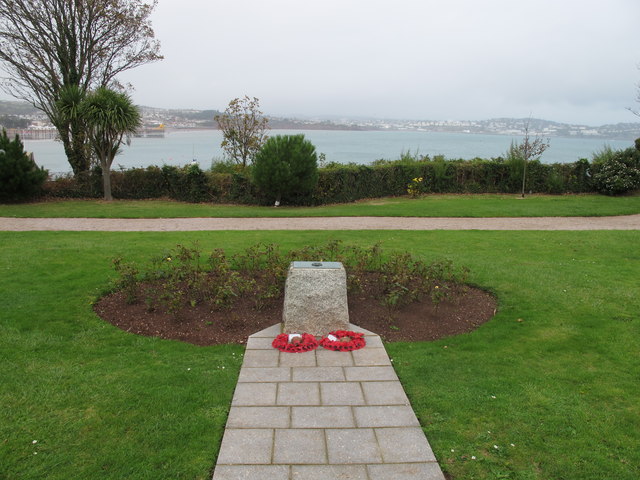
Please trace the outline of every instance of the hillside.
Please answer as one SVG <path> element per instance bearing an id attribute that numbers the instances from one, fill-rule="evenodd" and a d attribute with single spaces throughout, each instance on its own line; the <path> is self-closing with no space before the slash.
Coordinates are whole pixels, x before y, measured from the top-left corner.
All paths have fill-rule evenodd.
<path id="1" fill-rule="evenodd" d="M 512 118 L 496 118 L 484 120 L 421 120 L 332 117 L 286 118 L 268 115 L 269 125 L 272 129 L 303 130 L 396 130 L 479 134 L 520 135 L 524 134 L 524 127 L 529 121 L 530 133 L 546 137 L 593 138 L 616 140 L 633 140 L 640 137 L 640 123 L 632 122 L 594 126 L 561 123 L 542 119 Z M 144 122 L 149 126 L 163 124 L 170 128 L 218 128 L 214 118 L 222 112 L 214 109 L 167 109 L 145 106 L 141 106 Z M 10 101 L 0 101 L 0 125 L 4 116 L 5 123 L 14 122 L 16 117 L 27 119 L 31 121 L 47 121 L 42 113 L 26 102 Z"/>

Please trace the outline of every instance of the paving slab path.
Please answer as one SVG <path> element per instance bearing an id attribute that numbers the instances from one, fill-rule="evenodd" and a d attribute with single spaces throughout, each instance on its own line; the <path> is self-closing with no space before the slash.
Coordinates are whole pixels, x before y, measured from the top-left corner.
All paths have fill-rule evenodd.
<path id="1" fill-rule="evenodd" d="M 336 352 L 323 349 L 302 353 L 285 353 L 272 348 L 271 343 L 283 328 L 279 323 L 249 337 L 212 480 L 267 479 L 271 480 L 318 479 L 388 480 L 444 480 L 444 476 L 395 372 L 379 336 L 351 324 L 349 329 L 365 333 L 366 347 L 352 352 Z"/>
<path id="2" fill-rule="evenodd" d="M 640 214 L 609 217 L 493 217 L 489 218 L 395 217 L 311 217 L 289 218 L 192 218 L 128 219 L 85 218 L 24 218 L 0 217 L 0 230 L 9 231 L 203 231 L 230 230 L 640 230 Z"/>

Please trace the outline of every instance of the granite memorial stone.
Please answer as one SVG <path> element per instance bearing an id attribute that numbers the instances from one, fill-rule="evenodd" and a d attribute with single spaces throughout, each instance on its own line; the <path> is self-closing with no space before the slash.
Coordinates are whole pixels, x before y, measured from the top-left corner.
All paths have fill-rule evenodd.
<path id="1" fill-rule="evenodd" d="M 315 336 L 325 335 L 332 330 L 348 330 L 349 320 L 346 281 L 346 272 L 341 262 L 292 262 L 289 268 L 286 282 L 283 315 L 284 333 L 309 333 Z"/>

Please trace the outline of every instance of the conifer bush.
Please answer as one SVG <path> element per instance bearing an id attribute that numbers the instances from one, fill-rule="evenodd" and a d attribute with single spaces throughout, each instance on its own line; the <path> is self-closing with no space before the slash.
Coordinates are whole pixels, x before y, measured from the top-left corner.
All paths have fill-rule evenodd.
<path id="1" fill-rule="evenodd" d="M 31 156 L 25 152 L 23 144 L 17 135 L 13 141 L 9 139 L 5 130 L 3 129 L 0 139 L 0 201 L 7 202 L 25 201 L 39 194 L 40 193 L 44 182 L 48 176 L 48 171 L 41 167 L 38 167 Z"/>
<path id="2" fill-rule="evenodd" d="M 318 182 L 317 159 L 315 148 L 301 133 L 297 135 L 280 135 L 269 138 L 254 159 L 253 176 L 255 184 L 265 197 L 268 202 L 276 202 L 276 205 L 282 202 L 295 205 L 306 204 L 310 202 L 312 194 Z"/>

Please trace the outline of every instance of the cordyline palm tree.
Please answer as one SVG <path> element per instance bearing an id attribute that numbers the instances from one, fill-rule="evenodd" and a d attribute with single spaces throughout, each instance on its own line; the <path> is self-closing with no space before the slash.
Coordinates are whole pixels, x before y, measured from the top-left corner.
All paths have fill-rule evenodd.
<path id="1" fill-rule="evenodd" d="M 141 125 L 141 114 L 127 94 L 118 92 L 105 87 L 101 87 L 87 95 L 82 101 L 80 108 L 80 114 L 87 124 L 88 140 L 94 153 L 100 162 L 102 170 L 104 195 L 106 201 L 112 201 L 110 171 L 111 165 L 124 140 L 129 145 L 130 137 Z"/>
<path id="2" fill-rule="evenodd" d="M 81 87 L 77 85 L 70 84 L 61 88 L 55 104 L 55 109 L 52 110 L 52 116 L 54 123 L 61 124 L 67 123 L 74 126 L 75 130 L 74 137 L 76 152 L 82 152 L 82 158 L 86 159 L 87 166 L 90 164 L 91 154 L 90 147 L 87 142 L 86 133 L 86 124 L 82 115 L 81 109 L 87 92 Z M 82 149 L 79 148 L 82 144 Z"/>

